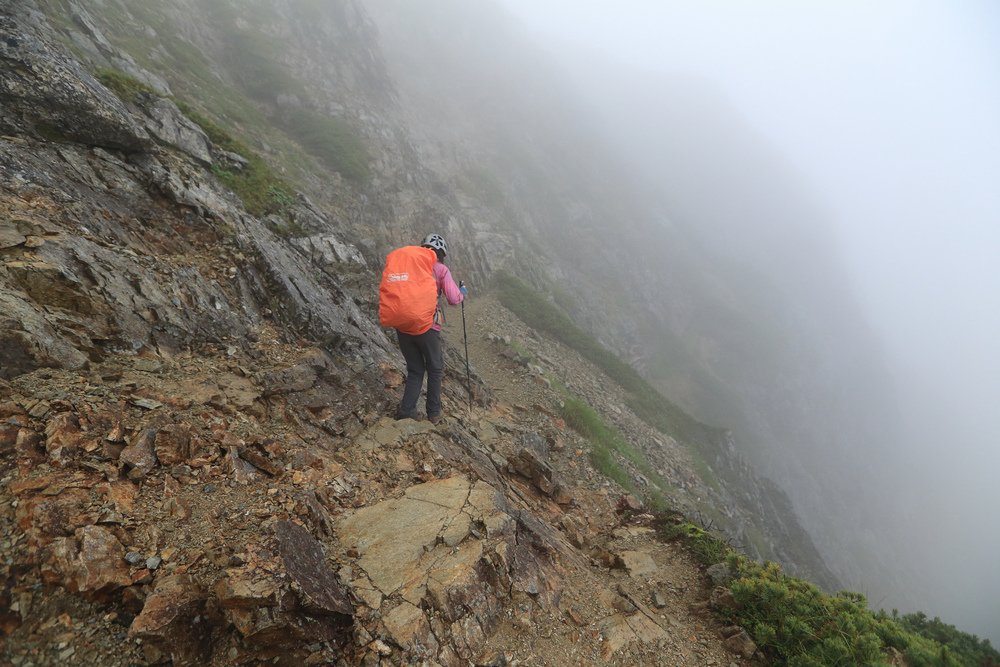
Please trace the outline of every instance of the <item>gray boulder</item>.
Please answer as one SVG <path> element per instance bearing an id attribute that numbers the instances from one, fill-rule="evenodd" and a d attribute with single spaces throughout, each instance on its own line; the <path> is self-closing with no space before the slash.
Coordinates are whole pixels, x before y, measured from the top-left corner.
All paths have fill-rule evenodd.
<path id="1" fill-rule="evenodd" d="M 711 579 L 713 586 L 720 587 L 727 587 L 735 577 L 735 573 L 726 562 L 721 562 L 711 566 L 707 569 L 706 573 Z"/>
<path id="2" fill-rule="evenodd" d="M 150 134 L 163 143 L 173 146 L 206 165 L 212 165 L 212 159 L 209 140 L 202 128 L 187 118 L 171 100 L 150 95 L 142 95 L 138 104 L 146 120 L 145 125 Z"/>

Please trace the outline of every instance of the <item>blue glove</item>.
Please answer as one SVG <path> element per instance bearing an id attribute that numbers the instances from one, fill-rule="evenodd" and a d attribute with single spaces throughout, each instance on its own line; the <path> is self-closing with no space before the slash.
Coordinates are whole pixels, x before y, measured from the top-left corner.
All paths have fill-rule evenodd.
<path id="1" fill-rule="evenodd" d="M 464 284 L 464 282 L 460 282 L 459 289 L 463 296 L 463 299 L 467 297 L 468 295 L 468 290 Z"/>

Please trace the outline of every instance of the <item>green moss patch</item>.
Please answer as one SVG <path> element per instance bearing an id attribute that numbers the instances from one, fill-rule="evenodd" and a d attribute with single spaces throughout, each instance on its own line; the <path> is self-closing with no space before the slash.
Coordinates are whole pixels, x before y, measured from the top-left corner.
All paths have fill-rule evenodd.
<path id="1" fill-rule="evenodd" d="M 308 152 L 317 158 L 326 166 L 339 173 L 345 178 L 356 183 L 364 183 L 369 179 L 371 158 L 369 154 L 362 134 L 354 125 L 345 119 L 307 110 L 297 110 L 287 114 L 284 121 L 285 130 Z"/>

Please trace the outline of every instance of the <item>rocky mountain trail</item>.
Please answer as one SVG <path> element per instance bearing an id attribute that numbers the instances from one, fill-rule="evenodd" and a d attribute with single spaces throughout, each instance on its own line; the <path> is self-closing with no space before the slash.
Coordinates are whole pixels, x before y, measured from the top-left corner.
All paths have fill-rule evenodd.
<path id="1" fill-rule="evenodd" d="M 279 342 L 266 328 L 250 348 L 210 347 L 172 357 L 113 355 L 85 370 L 42 369 L 15 378 L 0 387 L 3 534 L 0 543 L 5 580 L 4 659 L 11 664 L 238 664 L 266 660 L 279 664 L 397 664 L 416 660 L 436 664 L 743 664 L 722 646 L 721 627 L 705 609 L 711 584 L 682 548 L 659 540 L 647 514 L 617 512 L 619 493 L 591 469 L 578 439 L 556 415 L 553 393 L 487 344 L 472 343 L 473 362 L 495 398 L 468 410 L 465 381 L 453 367 L 446 382 L 447 419 L 442 424 L 389 418 L 402 375 L 396 367 L 373 368 L 350 381 L 347 363 L 320 349 Z M 492 386 L 490 377 L 509 373 L 508 382 Z"/>
<path id="2" fill-rule="evenodd" d="M 468 304 L 473 372 L 467 374 L 455 316 L 448 327 L 444 422 L 391 420 L 402 380 L 402 361 L 376 321 L 374 261 L 386 240 L 340 209 L 314 205 L 304 193 L 287 194 L 282 217 L 251 214 L 208 166 L 240 171 L 248 161 L 225 150 L 166 96 L 171 87 L 106 40 L 97 18 L 72 2 L 70 33 L 81 50 L 138 78 L 154 92 L 113 93 L 66 48 L 36 3 L 0 2 L 0 55 L 6 76 L 0 80 L 0 497 L 0 665 L 39 665 L 441 664 L 631 664 L 744 664 L 722 647 L 721 628 L 705 610 L 711 585 L 684 550 L 663 541 L 635 498 L 619 506 L 622 492 L 591 467 L 585 443 L 559 417 L 559 382 L 586 399 L 651 456 L 676 488 L 701 493 L 680 448 L 653 435 L 631 415 L 615 385 L 573 353 L 529 329 L 488 297 Z M 401 190 L 392 223 L 401 229 L 425 213 L 413 188 Z M 355 203 L 373 219 L 380 210 L 373 195 Z M 356 227 L 377 238 L 348 239 Z"/>
<path id="3" fill-rule="evenodd" d="M 624 427 L 632 443 L 643 437 L 660 446 L 660 438 L 630 414 L 615 383 L 574 352 L 525 325 L 489 295 L 470 301 L 468 308 L 470 357 L 498 401 L 497 410 L 534 429 L 534 448 L 514 447 L 508 468 L 523 484 L 538 477 L 538 471 L 525 463 L 525 451 L 543 452 L 547 484 L 532 483 L 536 495 L 545 496 L 544 488 L 572 482 L 571 501 L 555 522 L 582 558 L 567 565 L 567 588 L 560 614 L 533 620 L 517 614 L 489 644 L 495 655 L 532 664 L 744 664 L 734 641 L 725 648 L 724 630 L 708 610 L 713 584 L 682 546 L 662 541 L 650 516 L 633 497 L 622 505 L 622 490 L 594 470 L 585 456 L 589 446 L 557 416 L 564 396 L 554 385 L 553 380 L 590 397 L 606 418 Z M 699 483 L 685 453 L 678 454 L 676 449 L 660 453 L 681 488 Z M 748 658 L 756 649 L 743 645 Z"/>
<path id="4" fill-rule="evenodd" d="M 470 356 L 497 396 L 503 398 L 522 414 L 537 412 L 542 418 L 558 419 L 559 407 L 566 397 L 553 386 L 553 381 L 560 383 L 573 395 L 583 399 L 616 428 L 652 462 L 658 474 L 671 485 L 657 490 L 669 498 L 674 507 L 696 517 L 705 500 L 713 497 L 713 490 L 700 478 L 690 452 L 675 440 L 649 427 L 627 407 L 627 395 L 619 385 L 576 352 L 530 328 L 490 296 L 471 302 L 468 313 L 474 320 L 476 334 L 470 337 Z M 632 468 L 631 473 L 640 485 L 647 486 L 651 483 L 640 471 Z"/>

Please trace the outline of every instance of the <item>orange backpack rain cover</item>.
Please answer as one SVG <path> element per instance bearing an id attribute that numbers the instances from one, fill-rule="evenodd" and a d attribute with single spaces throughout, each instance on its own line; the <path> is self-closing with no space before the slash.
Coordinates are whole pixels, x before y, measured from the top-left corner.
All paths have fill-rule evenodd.
<path id="1" fill-rule="evenodd" d="M 387 257 L 380 284 L 379 299 L 379 312 L 380 322 L 383 327 L 394 328 L 406 334 L 417 335 L 424 333 L 431 327 L 438 300 L 437 284 L 433 274 L 433 267 L 438 258 L 434 250 L 418 246 L 407 246 L 392 251 Z"/>

